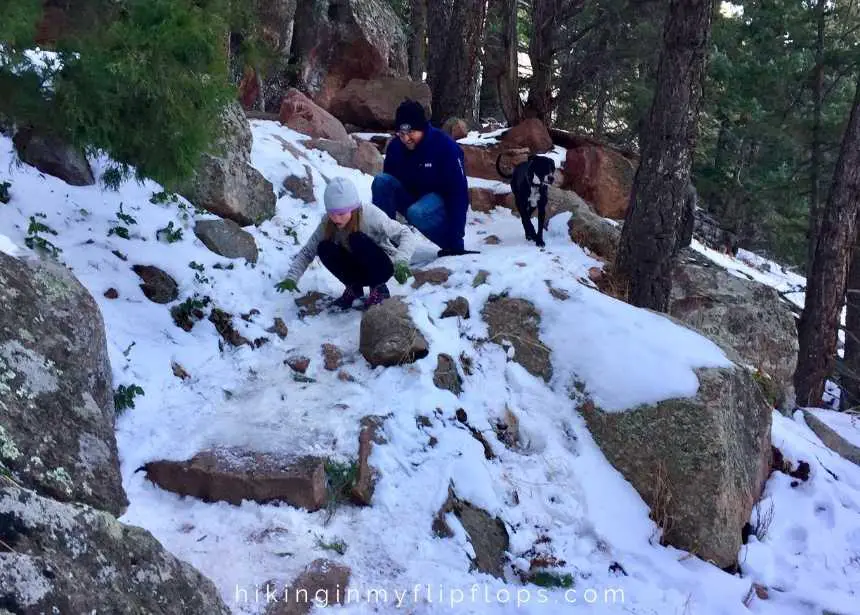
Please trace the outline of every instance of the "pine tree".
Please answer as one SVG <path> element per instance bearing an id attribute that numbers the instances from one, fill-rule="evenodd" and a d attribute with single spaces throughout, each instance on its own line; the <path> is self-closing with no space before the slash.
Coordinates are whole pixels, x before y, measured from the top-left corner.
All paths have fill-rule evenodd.
<path id="1" fill-rule="evenodd" d="M 192 175 L 201 153 L 211 146 L 220 125 L 220 111 L 233 95 L 227 85 L 227 57 L 226 42 L 228 7 L 222 0 L 126 0 L 122 5 L 108 0 L 82 0 L 71 7 L 76 11 L 84 10 L 99 16 L 82 27 L 60 33 L 53 50 L 53 59 L 45 68 L 24 52 L 34 47 L 43 4 L 35 0 L 16 1 L 0 5 L 0 34 L 5 62 L 0 63 L 0 113 L 21 126 L 28 125 L 63 138 L 91 152 L 105 150 L 126 174 L 133 165 L 139 177 L 150 177 L 169 184 Z"/>
<path id="2" fill-rule="evenodd" d="M 641 161 L 635 177 L 630 205 L 621 236 L 616 265 L 616 273 L 620 282 L 628 288 L 628 299 L 632 304 L 663 312 L 667 311 L 671 282 L 671 272 L 677 250 L 684 217 L 683 213 L 689 182 L 691 161 L 696 139 L 697 124 L 713 6 L 713 0 L 671 0 L 665 25 L 656 90 L 647 125 L 648 138 L 642 146 Z"/>

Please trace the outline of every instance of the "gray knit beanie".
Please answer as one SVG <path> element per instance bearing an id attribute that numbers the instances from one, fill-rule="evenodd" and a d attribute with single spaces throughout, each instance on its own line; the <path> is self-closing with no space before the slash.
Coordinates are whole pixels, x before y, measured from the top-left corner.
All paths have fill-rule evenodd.
<path id="1" fill-rule="evenodd" d="M 324 202 L 327 213 L 338 214 L 342 214 L 352 211 L 361 207 L 361 202 L 356 188 L 352 181 L 343 177 L 336 177 L 329 182 L 325 190 L 324 197 Z"/>

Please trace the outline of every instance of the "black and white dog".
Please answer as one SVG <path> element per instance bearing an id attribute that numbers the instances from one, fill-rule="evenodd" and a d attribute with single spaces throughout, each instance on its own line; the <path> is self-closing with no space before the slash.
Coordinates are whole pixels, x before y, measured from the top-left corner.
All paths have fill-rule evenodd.
<path id="1" fill-rule="evenodd" d="M 524 229 L 526 240 L 535 240 L 537 247 L 544 247 L 543 234 L 548 196 L 548 186 L 553 183 L 556 169 L 554 161 L 546 156 L 536 155 L 530 155 L 527 160 L 515 166 L 511 175 L 507 175 L 501 170 L 500 161 L 503 154 L 499 154 L 496 161 L 496 169 L 499 175 L 507 179 L 511 179 L 511 187 Z M 531 218 L 536 208 L 538 213 L 538 229 L 536 233 Z"/>

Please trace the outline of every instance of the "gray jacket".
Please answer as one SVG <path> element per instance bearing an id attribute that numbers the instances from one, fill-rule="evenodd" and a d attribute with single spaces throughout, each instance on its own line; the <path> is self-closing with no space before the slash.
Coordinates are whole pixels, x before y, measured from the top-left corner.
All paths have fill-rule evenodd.
<path id="1" fill-rule="evenodd" d="M 417 237 L 410 229 L 396 221 L 389 218 L 387 214 L 374 205 L 362 205 L 359 230 L 369 236 L 389 257 L 393 263 L 402 262 L 408 264 L 417 246 Z M 324 238 L 327 218 L 325 214 L 318 227 L 293 259 L 287 277 L 298 282 L 317 254 L 319 244 Z"/>

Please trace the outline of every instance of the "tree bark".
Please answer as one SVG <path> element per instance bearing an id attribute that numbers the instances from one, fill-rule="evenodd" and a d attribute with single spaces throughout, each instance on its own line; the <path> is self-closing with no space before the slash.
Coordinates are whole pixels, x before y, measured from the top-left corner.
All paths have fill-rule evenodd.
<path id="1" fill-rule="evenodd" d="M 415 81 L 420 82 L 424 80 L 424 73 L 426 69 L 427 53 L 427 44 L 428 0 L 410 0 L 410 16 L 408 49 L 409 69 L 410 78 Z"/>
<path id="2" fill-rule="evenodd" d="M 629 303 L 663 312 L 667 311 L 671 284 L 671 270 L 678 247 L 689 180 L 692 155 L 695 146 L 698 114 L 702 96 L 702 87 L 710 32 L 713 0 L 671 0 L 663 31 L 663 41 L 655 94 L 650 111 L 647 130 L 649 134 L 634 181 L 630 206 L 622 232 L 616 265 L 618 279 L 627 289 Z"/>
<path id="3" fill-rule="evenodd" d="M 539 119 L 549 126 L 553 108 L 552 85 L 554 55 L 553 50 L 554 36 L 558 27 L 558 19 L 561 7 L 561 0 L 532 0 L 532 33 L 529 45 L 529 54 L 532 71 L 528 97 L 525 107 L 524 116 Z"/>
<path id="4" fill-rule="evenodd" d="M 860 245 L 856 240 L 848 280 L 846 298 L 845 344 L 842 364 L 844 369 L 840 376 L 840 382 L 842 393 L 840 403 L 842 410 L 860 406 Z"/>
<path id="5" fill-rule="evenodd" d="M 825 0 L 818 0 L 816 7 L 817 33 L 816 50 L 816 61 L 813 78 L 813 129 L 811 149 L 808 246 L 807 271 L 811 270 L 820 223 L 821 211 L 820 185 L 822 134 L 822 115 L 824 80 L 825 7 Z"/>
<path id="6" fill-rule="evenodd" d="M 837 333 L 845 298 L 849 265 L 857 236 L 857 216 L 860 209 L 860 78 L 859 78 L 849 122 L 844 135 L 828 200 L 822 215 L 815 250 L 815 256 L 808 274 L 804 309 L 798 325 L 799 353 L 794 379 L 798 405 L 818 405 L 822 398 L 825 381 L 833 367 L 837 346 Z"/>
<path id="7" fill-rule="evenodd" d="M 503 9 L 502 36 L 502 44 L 503 70 L 498 78 L 498 89 L 501 108 L 509 126 L 513 126 L 519 123 L 522 118 L 522 105 L 519 88 L 518 31 L 518 0 L 501 0 Z"/>
<path id="8" fill-rule="evenodd" d="M 432 93 L 432 121 L 438 125 L 452 117 L 460 117 L 473 124 L 477 123 L 478 107 L 478 88 L 480 63 L 480 50 L 486 13 L 486 0 L 435 0 L 429 4 L 428 19 L 430 46 L 429 71 L 433 76 L 430 86 Z"/>

